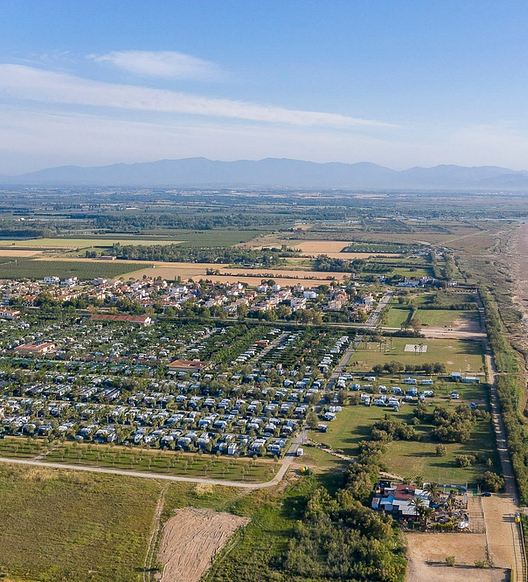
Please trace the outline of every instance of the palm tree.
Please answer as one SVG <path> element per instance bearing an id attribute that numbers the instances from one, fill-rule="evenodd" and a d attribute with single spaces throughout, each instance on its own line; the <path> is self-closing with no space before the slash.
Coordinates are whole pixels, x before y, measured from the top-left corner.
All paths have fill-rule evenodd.
<path id="1" fill-rule="evenodd" d="M 421 511 L 425 506 L 424 501 L 421 497 L 414 497 L 409 501 L 409 505 L 415 509 L 416 514 L 420 515 Z"/>
<path id="2" fill-rule="evenodd" d="M 424 490 L 429 494 L 431 501 L 435 503 L 438 501 L 440 494 L 440 489 L 437 483 L 433 482 L 429 483 L 428 483 L 424 486 Z"/>

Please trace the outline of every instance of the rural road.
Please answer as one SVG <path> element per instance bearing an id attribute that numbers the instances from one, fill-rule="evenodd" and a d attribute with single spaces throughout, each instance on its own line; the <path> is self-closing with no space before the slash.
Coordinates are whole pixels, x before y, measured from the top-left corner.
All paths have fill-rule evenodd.
<path id="1" fill-rule="evenodd" d="M 381 312 L 389 303 L 393 296 L 393 292 L 388 290 L 379 302 L 375 310 L 371 314 L 365 325 L 365 328 L 370 329 L 374 329 L 376 326 Z"/>
<path id="2" fill-rule="evenodd" d="M 217 479 L 213 479 L 177 476 L 155 473 L 124 470 L 89 466 L 39 461 L 27 459 L 17 459 L 0 457 L 0 463 L 45 467 L 58 469 L 110 474 L 131 477 L 135 477 L 177 482 L 198 483 L 250 489 L 254 490 L 273 487 L 281 481 L 295 459 L 297 450 L 307 436 L 307 432 L 304 428 L 300 433 L 293 441 L 281 464 L 279 471 L 272 480 L 264 483 L 247 483 Z"/>
<path id="3" fill-rule="evenodd" d="M 526 556 L 521 536 L 520 524 L 515 523 L 514 517 L 516 512 L 520 511 L 516 501 L 518 497 L 514 472 L 506 440 L 506 434 L 501 412 L 496 383 L 497 371 L 487 335 L 483 340 L 485 351 L 485 362 L 487 379 L 490 390 L 491 415 L 496 439 L 496 443 L 505 485 L 505 493 L 482 499 L 482 504 L 486 528 L 489 557 L 495 565 L 512 568 L 515 573 L 515 580 L 525 581 L 528 573 L 526 566 Z M 479 309 L 482 330 L 485 329 L 485 315 L 483 306 L 479 297 Z"/>

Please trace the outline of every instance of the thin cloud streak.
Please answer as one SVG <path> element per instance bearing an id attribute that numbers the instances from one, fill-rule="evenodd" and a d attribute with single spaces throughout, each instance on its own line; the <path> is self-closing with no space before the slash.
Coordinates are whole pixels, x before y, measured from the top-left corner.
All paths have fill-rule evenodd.
<path id="1" fill-rule="evenodd" d="M 224 99 L 217 99 L 179 92 L 137 86 L 94 81 L 67 74 L 37 69 L 21 65 L 3 64 L 0 68 L 0 89 L 10 97 L 48 103 L 58 103 L 132 110 L 220 117 L 248 120 L 260 122 L 286 124 L 302 126 L 326 126 L 344 129 L 367 128 L 394 129 L 400 126 L 374 120 L 367 120 L 329 113 L 295 110 L 272 106 L 265 106 L 239 101 Z"/>
<path id="2" fill-rule="evenodd" d="M 113 51 L 104 55 L 88 55 L 88 58 L 97 63 L 107 63 L 119 69 L 138 75 L 165 78 L 211 80 L 221 77 L 221 70 L 215 63 L 175 51 L 150 51 L 126 50 L 124 51 Z"/>

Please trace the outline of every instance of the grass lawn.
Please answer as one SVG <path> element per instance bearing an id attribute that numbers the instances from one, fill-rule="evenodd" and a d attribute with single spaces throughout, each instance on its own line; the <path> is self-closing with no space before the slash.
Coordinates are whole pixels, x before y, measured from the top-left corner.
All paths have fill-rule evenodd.
<path id="1" fill-rule="evenodd" d="M 431 326 L 438 326 L 453 325 L 456 320 L 463 320 L 478 321 L 479 317 L 477 312 L 469 311 L 425 309 L 421 310 L 419 309 L 416 316 L 417 319 L 421 320 L 424 325 Z"/>
<path id="2" fill-rule="evenodd" d="M 387 363 L 393 360 L 406 364 L 434 363 L 439 362 L 445 364 L 447 371 L 474 372 L 479 372 L 483 370 L 484 364 L 482 344 L 478 341 L 449 339 L 399 338 L 391 338 L 386 345 L 386 349 L 380 352 L 378 343 L 371 342 L 362 343 L 352 359 L 352 364 L 347 368 L 352 371 L 370 371 L 374 365 Z M 427 347 L 427 353 L 404 352 L 406 344 L 421 344 Z"/>
<path id="3" fill-rule="evenodd" d="M 477 476 L 490 468 L 483 463 L 467 468 L 458 468 L 455 463 L 455 457 L 459 455 L 474 455 L 480 452 L 488 455 L 495 465 L 490 470 L 499 470 L 495 449 L 495 441 L 490 421 L 478 421 L 469 441 L 462 443 L 445 443 L 448 454 L 444 457 L 436 457 L 436 442 L 425 441 L 394 441 L 388 444 L 386 453 L 381 460 L 390 472 L 403 477 L 414 477 L 420 475 L 425 479 L 449 483 L 453 481 L 457 483 L 474 482 Z M 368 407 L 361 405 L 344 407 L 342 412 L 338 414 L 335 421 L 328 423 L 327 434 L 312 430 L 309 434 L 310 438 L 352 457 L 357 455 L 359 441 L 369 439 L 371 426 L 376 421 L 382 419 L 387 412 L 390 417 L 408 423 L 412 420 L 414 405 L 404 404 L 398 413 L 379 407 Z M 419 425 L 415 428 L 426 438 L 433 425 Z M 460 401 L 444 403 L 440 401 L 436 404 L 449 407 L 457 405 Z"/>
<path id="4" fill-rule="evenodd" d="M 408 307 L 401 307 L 393 305 L 388 312 L 387 321 L 384 325 L 391 327 L 395 327 L 400 328 L 401 324 L 407 321 L 409 315 L 412 310 Z"/>
<path id="5" fill-rule="evenodd" d="M 304 455 L 299 461 L 310 467 L 313 467 L 315 471 L 319 472 L 322 471 L 339 471 L 344 469 L 348 465 L 348 461 L 343 460 L 320 449 L 313 445 L 307 443 L 302 446 L 304 450 Z"/>

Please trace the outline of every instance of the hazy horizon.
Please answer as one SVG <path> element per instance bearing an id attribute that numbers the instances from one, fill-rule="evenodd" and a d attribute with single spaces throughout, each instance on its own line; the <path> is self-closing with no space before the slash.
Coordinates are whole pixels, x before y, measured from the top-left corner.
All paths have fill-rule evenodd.
<path id="1" fill-rule="evenodd" d="M 0 174 L 12 175 L 66 165 L 92 166 L 199 157 L 224 161 L 287 158 L 317 162 L 374 163 L 397 170 L 446 164 L 469 166 L 501 166 L 517 170 L 528 169 L 528 114 L 524 105 L 528 44 L 524 34 L 528 15 L 522 7 L 510 6 L 507 11 L 489 1 L 467 6 L 449 1 L 436 6 L 404 2 L 333 2 L 331 11 L 324 5 L 270 2 L 258 7 L 235 1 L 220 4 L 208 1 L 186 6 L 160 0 L 155 14 L 150 4 L 137 0 L 122 6 L 70 4 L 56 0 L 41 6 L 23 0 L 5 7 L 0 25 L 3 42 L 0 59 Z"/>

